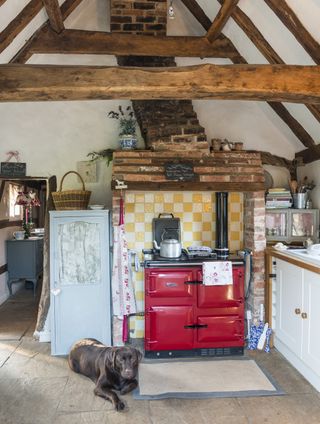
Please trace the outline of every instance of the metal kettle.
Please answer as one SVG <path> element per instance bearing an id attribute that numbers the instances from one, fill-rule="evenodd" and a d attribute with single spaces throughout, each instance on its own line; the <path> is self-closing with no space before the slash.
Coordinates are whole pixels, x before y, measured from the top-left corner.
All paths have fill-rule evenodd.
<path id="1" fill-rule="evenodd" d="M 157 244 L 156 240 L 153 241 L 154 247 L 157 250 L 161 252 L 159 253 L 161 257 L 172 258 L 176 258 L 180 257 L 182 252 L 182 248 L 181 244 L 178 240 L 174 239 L 165 239 L 161 241 L 160 246 Z"/>

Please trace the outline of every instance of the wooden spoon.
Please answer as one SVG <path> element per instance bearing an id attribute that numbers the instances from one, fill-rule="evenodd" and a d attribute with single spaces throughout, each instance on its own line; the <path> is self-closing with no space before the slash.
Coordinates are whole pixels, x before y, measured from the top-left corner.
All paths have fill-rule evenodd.
<path id="1" fill-rule="evenodd" d="M 295 180 L 291 180 L 290 183 L 291 190 L 294 195 L 297 191 L 298 186 L 298 182 Z"/>

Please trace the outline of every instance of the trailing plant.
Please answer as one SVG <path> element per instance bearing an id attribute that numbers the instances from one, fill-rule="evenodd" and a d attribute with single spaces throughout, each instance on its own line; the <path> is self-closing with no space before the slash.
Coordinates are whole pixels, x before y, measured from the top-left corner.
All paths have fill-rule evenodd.
<path id="1" fill-rule="evenodd" d="M 107 163 L 107 167 L 113 159 L 113 155 L 114 149 L 103 149 L 105 150 L 95 151 L 91 152 L 87 154 L 91 159 L 91 161 L 95 161 L 99 159 L 105 159 Z"/>
<path id="2" fill-rule="evenodd" d="M 136 120 L 134 116 L 134 111 L 133 111 L 131 106 L 129 105 L 124 111 L 121 105 L 120 106 L 119 104 L 118 109 L 119 112 L 111 111 L 108 113 L 108 117 L 119 120 L 119 134 L 120 136 L 125 135 L 136 135 Z"/>

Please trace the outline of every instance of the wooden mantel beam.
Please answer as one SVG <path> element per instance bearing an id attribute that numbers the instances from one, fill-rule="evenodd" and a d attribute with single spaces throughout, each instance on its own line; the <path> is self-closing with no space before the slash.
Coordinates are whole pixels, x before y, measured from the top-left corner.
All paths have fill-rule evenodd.
<path id="1" fill-rule="evenodd" d="M 74 30 L 66 30 L 59 34 L 49 29 L 45 30 L 34 40 L 30 46 L 30 52 L 35 53 L 101 54 L 103 54 L 131 56 L 129 55 L 146 56 L 199 57 L 224 57 L 233 58 L 238 56 L 230 42 L 226 38 L 217 40 L 212 44 L 204 37 L 178 36 L 157 37 L 149 36 L 115 33 L 110 33 L 94 31 Z"/>
<path id="2" fill-rule="evenodd" d="M 118 67 L 38 65 L 15 65 L 0 65 L 0 101 L 33 101 L 58 100 L 113 99 L 221 99 L 258 100 L 320 103 L 320 66 L 268 65 L 214 65 L 210 64 L 175 68 L 140 68 Z"/>
<path id="3" fill-rule="evenodd" d="M 59 33 L 64 30 L 64 26 L 63 19 L 61 11 L 58 0 L 42 0 L 48 16 L 50 25 L 55 32 Z"/>
<path id="4" fill-rule="evenodd" d="M 207 39 L 211 42 L 213 42 L 221 33 L 230 16 L 231 16 L 239 1 L 240 0 L 224 0 L 220 9 L 218 13 L 212 23 L 206 35 Z"/>

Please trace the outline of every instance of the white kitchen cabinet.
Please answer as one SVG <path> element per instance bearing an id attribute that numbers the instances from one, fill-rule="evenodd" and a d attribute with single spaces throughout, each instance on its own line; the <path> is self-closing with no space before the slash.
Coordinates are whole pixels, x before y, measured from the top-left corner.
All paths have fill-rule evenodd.
<path id="1" fill-rule="evenodd" d="M 274 343 L 276 348 L 293 364 L 318 391 L 320 391 L 320 340 L 319 336 L 320 308 L 320 275 L 316 273 L 277 258 L 276 308 L 276 327 Z"/>
<path id="2" fill-rule="evenodd" d="M 51 351 L 53 355 L 63 355 L 68 354 L 73 343 L 78 340 L 86 337 L 95 338 L 106 344 L 111 345 L 110 278 L 110 271 L 109 214 L 108 210 L 90 211 L 76 211 L 56 211 L 50 212 L 50 302 L 51 324 Z"/>

